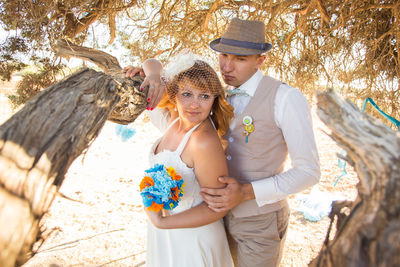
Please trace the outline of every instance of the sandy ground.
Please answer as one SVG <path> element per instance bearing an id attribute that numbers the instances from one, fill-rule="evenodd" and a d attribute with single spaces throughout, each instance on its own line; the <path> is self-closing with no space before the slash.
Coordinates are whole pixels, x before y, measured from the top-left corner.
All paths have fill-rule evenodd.
<path id="1" fill-rule="evenodd" d="M 147 166 L 147 155 L 151 145 L 161 133 L 151 125 L 145 116 L 141 116 L 131 125 L 136 131 L 135 135 L 124 143 L 116 133 L 116 124 L 108 121 L 98 137 L 85 154 L 76 159 L 69 169 L 60 191 L 64 195 L 77 201 L 69 200 L 60 196 L 55 199 L 48 213 L 44 218 L 44 226 L 49 235 L 40 248 L 34 246 L 39 252 L 23 267 L 47 266 L 145 266 L 146 244 L 146 216 L 143 212 L 138 187 L 143 171 Z M 302 204 L 294 195 L 289 198 L 291 209 L 290 223 L 281 266 L 306 266 L 317 255 L 325 238 L 329 220 L 327 216 L 316 222 L 310 222 L 297 210 Z M 343 177 L 335 187 L 333 183 L 342 172 L 338 166 L 336 154 L 341 151 L 325 132 L 329 132 L 328 128 L 318 119 L 313 108 L 314 129 L 321 163 L 322 176 L 319 184 L 315 186 L 328 197 L 332 194 L 339 194 L 349 200 L 353 200 L 357 193 L 355 186 L 358 181 L 356 175 L 350 167 L 346 168 L 349 175 Z M 5 96 L 12 91 L 14 83 L 0 82 L 0 124 L 13 114 Z M 309 188 L 300 194 L 310 194 Z"/>

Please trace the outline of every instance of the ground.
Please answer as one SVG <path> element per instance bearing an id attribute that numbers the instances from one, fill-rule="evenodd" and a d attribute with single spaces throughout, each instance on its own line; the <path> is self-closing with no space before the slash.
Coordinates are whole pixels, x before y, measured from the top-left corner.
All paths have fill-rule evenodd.
<path id="1" fill-rule="evenodd" d="M 86 153 L 75 160 L 69 169 L 63 184 L 60 189 L 60 196 L 56 197 L 48 213 L 44 216 L 43 225 L 47 238 L 41 246 L 35 245 L 36 255 L 23 267 L 47 266 L 145 266 L 146 244 L 146 215 L 144 214 L 138 189 L 138 184 L 147 165 L 147 155 L 151 145 L 161 133 L 151 125 L 146 116 L 142 115 L 130 126 L 136 131 L 135 135 L 125 142 L 116 133 L 116 124 L 108 122 Z M 299 194 L 290 196 L 289 201 L 291 209 L 290 223 L 281 265 L 298 267 L 305 266 L 318 254 L 326 235 L 329 219 L 325 217 L 315 222 L 308 221 L 298 210 L 301 206 Z M 333 194 L 338 194 L 349 200 L 354 200 L 357 194 L 356 185 L 358 181 L 357 176 L 351 168 L 347 167 L 349 175 L 345 176 L 334 186 L 335 179 L 343 172 L 338 165 L 337 153 L 342 150 L 328 137 L 329 130 L 318 118 L 313 105 L 314 131 L 319 152 L 322 173 L 320 182 L 316 187 L 328 198 Z M 11 93 L 15 85 L 15 82 L 0 82 L 0 124 L 13 114 L 6 95 Z M 309 188 L 300 194 L 310 194 Z"/>

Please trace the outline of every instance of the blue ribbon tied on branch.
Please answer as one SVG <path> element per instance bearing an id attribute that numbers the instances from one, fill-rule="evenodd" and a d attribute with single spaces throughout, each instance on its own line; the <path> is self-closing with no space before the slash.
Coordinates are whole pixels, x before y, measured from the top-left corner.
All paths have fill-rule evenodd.
<path id="1" fill-rule="evenodd" d="M 397 127 L 400 132 L 400 121 L 394 118 L 387 114 L 379 108 L 379 106 L 374 102 L 372 98 L 369 97 L 364 100 L 361 111 L 363 113 L 365 112 L 366 106 L 368 102 L 377 110 L 387 119 Z M 334 183 L 334 186 L 336 186 L 338 182 L 343 176 L 347 175 L 346 166 L 346 162 L 344 161 L 339 157 L 338 158 L 338 165 L 341 170 L 342 168 L 342 174 L 338 176 Z M 343 149 L 340 153 L 340 154 L 345 157 L 346 153 Z"/>

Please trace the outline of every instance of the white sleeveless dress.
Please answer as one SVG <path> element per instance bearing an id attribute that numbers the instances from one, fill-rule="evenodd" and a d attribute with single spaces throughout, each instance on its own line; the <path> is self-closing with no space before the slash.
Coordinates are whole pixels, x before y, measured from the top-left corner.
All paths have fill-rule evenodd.
<path id="1" fill-rule="evenodd" d="M 233 266 L 233 262 L 231 256 L 222 219 L 207 225 L 194 228 L 162 229 L 155 228 L 149 221 L 147 229 L 147 262 L 146 266 L 151 267 L 206 267 L 226 267 Z M 155 151 L 162 137 L 155 142 L 151 150 L 149 158 L 150 166 L 157 164 L 163 164 L 167 167 L 172 166 L 176 171 L 185 181 L 184 193 L 177 207 L 170 212 L 173 214 L 178 213 L 196 206 L 202 202 L 200 194 L 200 187 L 195 176 L 194 169 L 189 167 L 182 161 L 180 156 L 186 145 L 192 133 L 199 125 L 199 123 L 186 133 L 175 151 L 164 150 L 155 155 Z M 167 130 L 179 119 L 177 119 L 168 126 Z"/>

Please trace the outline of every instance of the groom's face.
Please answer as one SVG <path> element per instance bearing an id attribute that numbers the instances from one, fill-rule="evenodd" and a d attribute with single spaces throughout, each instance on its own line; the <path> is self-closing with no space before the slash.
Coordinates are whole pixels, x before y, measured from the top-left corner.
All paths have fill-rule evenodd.
<path id="1" fill-rule="evenodd" d="M 220 71 L 223 79 L 226 84 L 236 87 L 238 87 L 248 80 L 257 70 L 261 65 L 265 59 L 265 56 L 259 55 L 249 55 L 245 56 L 222 53 L 219 56 L 219 61 Z"/>

